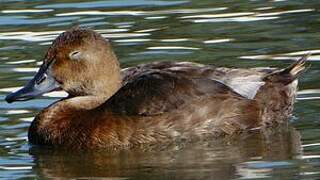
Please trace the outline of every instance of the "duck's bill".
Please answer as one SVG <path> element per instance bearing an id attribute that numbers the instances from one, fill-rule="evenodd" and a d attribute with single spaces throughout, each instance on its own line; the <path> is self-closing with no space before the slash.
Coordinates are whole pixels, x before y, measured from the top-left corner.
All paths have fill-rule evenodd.
<path id="1" fill-rule="evenodd" d="M 17 91 L 10 94 L 6 96 L 5 100 L 9 103 L 11 103 L 15 101 L 24 101 L 29 100 L 36 97 L 48 92 L 50 92 L 59 89 L 59 84 L 52 76 L 50 72 L 50 64 L 46 64 L 44 63 L 36 74 L 33 79 L 28 82 L 25 86 Z"/>

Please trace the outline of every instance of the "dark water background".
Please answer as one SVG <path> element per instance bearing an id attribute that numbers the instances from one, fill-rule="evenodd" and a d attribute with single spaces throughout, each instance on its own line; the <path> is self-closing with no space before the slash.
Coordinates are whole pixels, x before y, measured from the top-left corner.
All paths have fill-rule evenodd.
<path id="1" fill-rule="evenodd" d="M 174 1 L 152 0 L 107 0 L 103 1 L 59 0 L 54 1 L 42 0 L 0 0 L 0 177 L 4 179 L 34 178 L 91 178 L 108 177 L 112 179 L 253 179 L 265 178 L 270 179 L 320 179 L 320 76 L 320 48 L 320 0 L 227 0 L 223 1 L 203 0 L 178 0 Z M 288 126 L 260 134 L 243 135 L 213 142 L 201 142 L 185 147 L 175 147 L 155 152 L 96 152 L 84 153 L 55 151 L 41 148 L 31 148 L 27 141 L 27 129 L 32 119 L 37 112 L 59 98 L 64 93 L 52 93 L 36 100 L 12 104 L 8 104 L 3 100 L 6 94 L 21 86 L 29 80 L 36 71 L 49 44 L 58 34 L 76 24 L 94 29 L 112 40 L 123 67 L 151 61 L 164 60 L 193 61 L 224 66 L 247 67 L 267 66 L 284 67 L 303 54 L 313 52 L 310 62 L 311 66 L 301 79 L 299 93 L 293 118 Z"/>

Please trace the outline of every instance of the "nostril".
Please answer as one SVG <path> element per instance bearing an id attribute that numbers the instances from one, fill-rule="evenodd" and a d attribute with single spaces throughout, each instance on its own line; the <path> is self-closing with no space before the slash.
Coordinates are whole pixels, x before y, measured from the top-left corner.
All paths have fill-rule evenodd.
<path id="1" fill-rule="evenodd" d="M 45 73 L 40 79 L 36 81 L 37 86 L 38 85 L 42 83 L 47 77 L 47 75 Z"/>

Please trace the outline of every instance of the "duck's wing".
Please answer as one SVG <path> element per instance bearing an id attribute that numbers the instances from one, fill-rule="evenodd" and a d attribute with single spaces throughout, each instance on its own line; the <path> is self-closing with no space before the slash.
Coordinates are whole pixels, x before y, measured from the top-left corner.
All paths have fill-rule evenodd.
<path id="1" fill-rule="evenodd" d="M 192 78 L 173 73 L 162 69 L 149 69 L 130 77 L 132 80 L 127 81 L 122 88 L 103 105 L 106 108 L 112 111 L 112 112 L 129 115 L 158 115 L 163 113 L 172 111 L 188 103 L 192 103 L 193 100 L 205 97 L 206 96 L 221 95 L 233 97 L 242 97 L 232 90 L 232 89 L 221 82 L 205 78 Z"/>
<path id="2" fill-rule="evenodd" d="M 124 84 L 140 75 L 145 72 L 152 70 L 164 71 L 190 78 L 201 78 L 216 79 L 220 79 L 217 77 L 221 77 L 225 75 L 224 70 L 217 70 L 216 67 L 210 65 L 206 65 L 190 62 L 173 62 L 164 61 L 160 62 L 154 62 L 140 65 L 123 69 L 121 72 Z M 212 78 L 212 76 L 214 76 L 217 78 Z"/>
<path id="3" fill-rule="evenodd" d="M 266 75 L 271 73 L 276 69 L 272 68 L 261 68 L 245 69 L 233 68 L 217 67 L 210 65 L 206 65 L 190 62 L 155 62 L 153 63 L 145 64 L 134 67 L 127 68 L 122 70 L 123 82 L 124 84 L 142 73 L 147 70 L 160 70 L 180 75 L 184 77 L 193 78 L 204 78 L 213 80 L 218 81 L 230 87 L 234 91 L 244 97 L 249 99 L 253 99 L 258 91 L 265 83 L 263 79 Z"/>

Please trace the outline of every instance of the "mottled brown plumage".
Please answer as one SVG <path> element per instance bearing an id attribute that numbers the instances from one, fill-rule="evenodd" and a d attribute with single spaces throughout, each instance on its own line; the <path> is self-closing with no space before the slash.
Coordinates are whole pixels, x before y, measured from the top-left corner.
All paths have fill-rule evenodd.
<path id="1" fill-rule="evenodd" d="M 247 69 L 232 69 L 187 62 L 157 62 L 141 65 L 120 70 L 118 61 L 112 50 L 111 45 L 98 34 L 91 30 L 76 28 L 63 33 L 56 39 L 48 50 L 42 68 L 35 77 L 24 89 L 10 95 L 6 98 L 9 103 L 15 100 L 25 100 L 31 98 L 28 87 L 36 83 L 42 94 L 47 85 L 43 83 L 58 85 L 70 94 L 68 98 L 60 100 L 41 111 L 32 123 L 29 132 L 29 139 L 31 143 L 41 145 L 50 145 L 56 147 L 75 148 L 79 149 L 104 148 L 119 149 L 164 144 L 208 138 L 215 138 L 260 128 L 277 123 L 285 122 L 291 114 L 297 87 L 296 79 L 298 74 L 303 70 L 305 58 L 284 69 L 259 68 Z"/>

